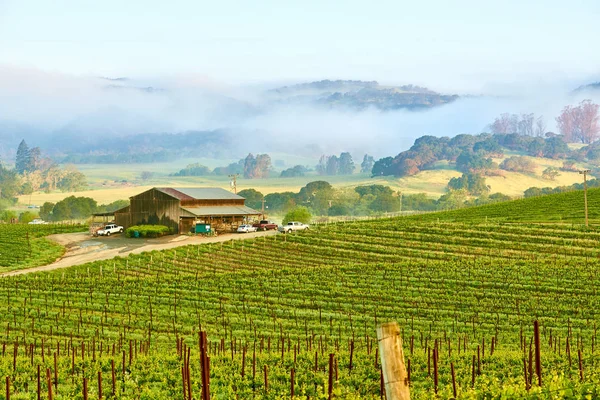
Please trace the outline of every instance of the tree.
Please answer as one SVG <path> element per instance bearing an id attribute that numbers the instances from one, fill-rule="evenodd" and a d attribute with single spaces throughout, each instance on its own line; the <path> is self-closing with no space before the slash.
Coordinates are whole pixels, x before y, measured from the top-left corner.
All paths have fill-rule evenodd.
<path id="1" fill-rule="evenodd" d="M 245 205 L 256 210 L 262 209 L 262 202 L 264 195 L 260 192 L 253 189 L 245 189 L 238 192 L 238 195 L 245 199 Z"/>
<path id="2" fill-rule="evenodd" d="M 31 172 L 36 171 L 40 168 L 42 160 L 42 158 L 41 151 L 39 147 L 34 147 L 30 149 L 29 148 L 27 163 L 26 167 L 26 171 Z"/>
<path id="3" fill-rule="evenodd" d="M 534 132 L 533 126 L 534 122 L 534 115 L 535 114 L 532 113 L 528 114 L 522 114 L 520 119 L 518 123 L 518 133 L 524 136 L 533 136 Z"/>
<path id="4" fill-rule="evenodd" d="M 380 193 L 371 203 L 368 208 L 376 212 L 395 212 L 400 211 L 400 198 L 389 193 Z"/>
<path id="5" fill-rule="evenodd" d="M 517 172 L 524 173 L 534 173 L 536 168 L 536 164 L 526 157 L 520 156 L 512 156 L 502 161 L 500 168 L 507 171 Z"/>
<path id="6" fill-rule="evenodd" d="M 465 173 L 460 177 L 456 177 L 451 179 L 448 183 L 448 189 L 452 191 L 460 190 L 464 191 L 469 194 L 477 196 L 488 193 L 490 189 L 486 184 L 485 178 L 479 174 Z"/>
<path id="7" fill-rule="evenodd" d="M 282 222 L 284 225 L 292 221 L 296 221 L 301 222 L 306 224 L 310 223 L 312 216 L 309 210 L 305 207 L 301 206 L 297 206 L 286 214 Z"/>
<path id="8" fill-rule="evenodd" d="M 361 173 L 371 173 L 374 163 L 374 159 L 371 155 L 365 154 L 363 158 L 363 160 L 361 164 Z"/>
<path id="9" fill-rule="evenodd" d="M 382 176 L 393 175 L 391 168 L 393 164 L 394 158 L 392 157 L 387 157 L 380 159 L 374 163 L 371 173 L 372 177 L 378 176 Z"/>
<path id="10" fill-rule="evenodd" d="M 0 212 L 0 221 L 7 222 L 5 223 L 10 223 L 14 220 L 18 218 L 17 214 L 15 211 L 11 210 L 4 210 Z"/>
<path id="11" fill-rule="evenodd" d="M 518 116 L 514 114 L 504 113 L 497 118 L 493 122 L 490 127 L 492 133 L 501 134 L 517 133 L 519 120 Z"/>
<path id="12" fill-rule="evenodd" d="M 557 168 L 550 166 L 543 171 L 542 176 L 545 180 L 546 179 L 554 181 L 560 174 Z"/>
<path id="13" fill-rule="evenodd" d="M 581 142 L 588 144 L 592 143 L 597 140 L 600 129 L 598 123 L 599 115 L 598 117 L 599 105 L 591 102 L 591 100 L 583 100 L 578 107 L 579 118 L 577 120 L 580 125 Z"/>
<path id="14" fill-rule="evenodd" d="M 538 137 L 542 137 L 545 135 L 546 129 L 546 124 L 542 115 L 536 119 L 535 126 L 535 136 Z"/>
<path id="15" fill-rule="evenodd" d="M 45 202 L 40 208 L 39 212 L 40 216 L 43 220 L 47 221 L 51 220 L 51 217 L 53 209 L 55 205 L 54 203 L 49 202 Z"/>
<path id="16" fill-rule="evenodd" d="M 264 178 L 268 178 L 269 172 L 271 168 L 271 157 L 267 154 L 258 154 L 255 158 L 250 152 L 244 161 L 244 168 L 243 166 L 244 177 L 248 179 Z"/>
<path id="17" fill-rule="evenodd" d="M 301 177 L 306 175 L 307 169 L 307 168 L 301 165 L 297 165 L 295 166 L 287 169 L 281 172 L 280 177 L 285 178 Z"/>
<path id="18" fill-rule="evenodd" d="M 26 211 L 22 213 L 21 213 L 18 218 L 20 223 L 28 223 L 32 221 L 37 218 L 38 218 L 38 215 L 30 211 Z"/>
<path id="19" fill-rule="evenodd" d="M 327 157 L 326 168 L 326 175 L 335 176 L 333 175 L 338 175 L 340 170 L 340 164 L 339 159 L 337 156 L 333 155 Z"/>
<path id="20" fill-rule="evenodd" d="M 311 208 L 314 213 L 320 215 L 326 215 L 329 207 L 329 203 L 334 197 L 334 191 L 332 186 L 328 182 L 322 181 L 309 182 L 305 187 L 301 188 L 297 196 L 297 203 Z"/>
<path id="21" fill-rule="evenodd" d="M 154 172 L 148 171 L 142 171 L 140 175 L 140 178 L 145 181 L 150 179 L 154 176 Z"/>
<path id="22" fill-rule="evenodd" d="M 88 186 L 86 178 L 84 174 L 76 170 L 69 170 L 64 176 L 58 183 L 57 187 L 63 192 L 69 192 L 78 191 Z"/>
<path id="23" fill-rule="evenodd" d="M 464 172 L 471 172 L 476 171 L 481 172 L 483 171 L 497 168 L 497 164 L 494 163 L 492 159 L 486 157 L 480 153 L 475 153 L 467 151 L 464 151 L 457 157 L 456 162 L 456 166 L 459 171 Z"/>
<path id="24" fill-rule="evenodd" d="M 15 169 L 17 173 L 22 174 L 28 170 L 29 160 L 29 149 L 27 144 L 24 139 L 20 143 L 17 150 L 16 156 L 16 160 Z"/>
<path id="25" fill-rule="evenodd" d="M 326 175 L 327 171 L 327 158 L 325 155 L 321 155 L 321 156 L 318 163 L 315 168 L 318 174 L 321 175 Z"/>
<path id="26" fill-rule="evenodd" d="M 272 193 L 265 196 L 265 203 L 268 207 L 270 212 L 286 212 L 295 207 L 296 205 L 296 199 L 295 201 L 296 194 L 292 192 L 282 192 L 280 193 Z"/>
<path id="27" fill-rule="evenodd" d="M 355 169 L 355 165 L 352 157 L 350 153 L 348 152 L 343 152 L 340 154 L 339 161 L 339 169 L 338 173 L 341 175 L 349 175 L 353 174 Z"/>
<path id="28" fill-rule="evenodd" d="M 600 127 L 598 123 L 599 118 L 598 114 L 600 106 L 588 100 L 583 100 L 577 107 L 565 106 L 560 114 L 556 119 L 557 125 L 561 134 L 563 134 L 566 141 L 568 142 L 581 141 L 582 143 L 589 144 L 597 140 L 600 132 Z"/>
<path id="29" fill-rule="evenodd" d="M 91 198 L 70 196 L 55 204 L 52 213 L 52 218 L 54 221 L 58 221 L 88 218 L 97 208 L 97 202 Z"/>
<path id="30" fill-rule="evenodd" d="M 198 163 L 189 164 L 183 169 L 178 172 L 173 174 L 173 176 L 204 176 L 209 175 L 213 172 L 207 167 Z"/>
<path id="31" fill-rule="evenodd" d="M 561 168 L 560 169 L 561 171 L 572 172 L 576 172 L 579 170 L 578 169 L 575 164 L 575 161 L 571 160 L 565 160 L 563 163 Z"/>

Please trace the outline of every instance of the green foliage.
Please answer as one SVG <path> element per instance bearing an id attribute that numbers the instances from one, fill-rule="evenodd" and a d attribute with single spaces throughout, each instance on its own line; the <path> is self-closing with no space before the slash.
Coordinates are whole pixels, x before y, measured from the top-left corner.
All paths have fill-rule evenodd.
<path id="1" fill-rule="evenodd" d="M 530 174 L 535 173 L 536 165 L 533 161 L 526 157 L 518 156 L 512 156 L 507 158 L 500 164 L 500 168 L 507 171 L 526 173 Z"/>
<path id="2" fill-rule="evenodd" d="M 194 245 L 163 251 L 145 252 L 65 269 L 0 279 L 0 326 L 5 326 L 2 342 L 20 344 L 0 358 L 0 376 L 9 376 L 16 398 L 35 397 L 37 366 L 54 369 L 52 354 L 57 353 L 57 375 L 56 398 L 82 398 L 82 380 L 88 378 L 89 398 L 97 398 L 96 383 L 98 372 L 102 372 L 104 392 L 111 398 L 111 364 L 115 365 L 115 391 L 120 398 L 161 399 L 182 398 L 182 367 L 187 364 L 180 349 L 189 354 L 193 398 L 200 398 L 198 330 L 206 331 L 210 347 L 211 396 L 220 399 L 241 398 L 273 399 L 290 398 L 290 371 L 294 367 L 297 398 L 325 399 L 329 373 L 328 354 L 334 354 L 335 399 L 380 399 L 380 365 L 375 363 L 377 341 L 376 326 L 383 321 L 398 321 L 403 332 L 405 358 L 411 362 L 411 399 L 516 399 L 599 398 L 600 377 L 596 351 L 588 344 L 596 342 L 597 305 L 600 299 L 595 272 L 600 268 L 598 242 L 600 231 L 562 223 L 517 224 L 489 217 L 527 214 L 529 206 L 541 205 L 520 201 L 435 214 L 314 226 L 309 232 L 285 236 L 262 237 L 253 240 Z M 534 319 L 540 322 L 543 384 L 526 389 L 523 379 L 523 359 L 529 364 L 528 354 Z M 573 207 L 572 198 L 559 196 L 540 214 L 552 218 L 558 212 Z M 434 387 L 432 353 L 435 343 L 440 347 L 436 362 L 439 378 L 437 393 Z M 458 396 L 452 395 L 451 362 L 454 367 Z M 580 380 L 577 351 L 581 351 L 585 380 Z M 481 355 L 472 384 L 473 358 Z M 264 388 L 262 374 L 267 366 L 269 389 Z M 572 346 L 571 358 L 565 350 L 567 337 Z M 23 236 L 12 230 L 11 238 Z M 254 365 L 258 376 L 251 379 Z M 26 244 L 21 252 L 29 254 Z"/>
<path id="3" fill-rule="evenodd" d="M 392 172 L 391 168 L 393 164 L 394 157 L 385 157 L 375 162 L 372 169 L 371 173 L 372 177 L 381 176 L 393 175 L 393 170 Z"/>
<path id="4" fill-rule="evenodd" d="M 402 196 L 402 210 L 407 211 L 407 210 L 416 211 L 432 211 L 437 210 L 437 200 L 430 198 L 424 193 L 420 193 L 418 194 L 406 194 Z"/>
<path id="5" fill-rule="evenodd" d="M 460 154 L 456 160 L 456 166 L 458 170 L 465 173 L 470 172 L 484 172 L 490 170 L 496 169 L 498 167 L 496 163 L 493 162 L 492 158 L 487 157 L 481 153 L 476 153 L 465 151 Z"/>
<path id="6" fill-rule="evenodd" d="M 60 180 L 57 186 L 62 192 L 68 192 L 79 191 L 87 187 L 87 179 L 84 174 L 78 171 L 74 170 L 75 171 L 68 171 L 64 177 Z"/>
<path id="7" fill-rule="evenodd" d="M 88 218 L 96 210 L 97 202 L 91 198 L 85 197 L 80 197 L 70 196 L 55 204 L 52 211 L 52 221 L 61 221 Z"/>
<path id="8" fill-rule="evenodd" d="M 308 208 L 302 206 L 298 206 L 286 213 L 286 214 L 282 222 L 284 225 L 291 221 L 296 221 L 308 224 L 311 220 L 312 216 Z"/>
<path id="9" fill-rule="evenodd" d="M 235 163 L 232 163 L 225 167 L 217 167 L 213 170 L 213 174 L 218 175 L 216 176 L 221 176 L 233 174 L 243 174 L 244 172 L 245 160 L 243 159 Z"/>
<path id="10" fill-rule="evenodd" d="M 27 144 L 24 139 L 20 143 L 17 150 L 16 159 L 15 169 L 17 173 L 22 174 L 29 170 L 29 148 Z"/>
<path id="11" fill-rule="evenodd" d="M 126 207 L 129 206 L 129 200 L 116 200 L 111 203 L 107 204 L 100 205 L 93 211 L 98 213 L 103 212 L 112 212 Z"/>
<path id="12" fill-rule="evenodd" d="M 353 190 L 357 193 L 362 197 L 366 195 L 371 195 L 375 196 L 384 195 L 391 195 L 394 193 L 390 187 L 377 184 L 372 185 L 368 185 L 358 186 Z"/>
<path id="13" fill-rule="evenodd" d="M 489 192 L 490 188 L 486 184 L 485 178 L 482 175 L 473 173 L 466 173 L 460 177 L 456 177 L 451 179 L 448 184 L 448 190 L 465 190 L 467 194 L 478 196 Z"/>
<path id="14" fill-rule="evenodd" d="M 51 220 L 51 216 L 55 203 L 47 202 L 45 202 L 40 208 L 39 212 L 40 218 L 41 218 L 45 221 L 47 221 Z"/>
<path id="15" fill-rule="evenodd" d="M 256 210 L 262 210 L 262 201 L 264 197 L 262 193 L 257 191 L 254 189 L 245 189 L 238 192 L 237 194 L 245 199 L 245 205 Z"/>
<path id="16" fill-rule="evenodd" d="M 18 218 L 18 216 L 16 212 L 11 210 L 4 210 L 0 212 L 0 221 L 7 223 L 9 223 Z"/>
<path id="17" fill-rule="evenodd" d="M 280 177 L 285 178 L 302 177 L 306 175 L 307 170 L 308 169 L 301 165 L 297 165 L 295 166 L 282 171 L 280 175 Z"/>
<path id="18" fill-rule="evenodd" d="M 207 176 L 212 174 L 212 171 L 207 167 L 198 163 L 192 163 L 194 164 L 189 164 L 184 168 L 178 172 L 171 175 L 173 176 Z"/>
<path id="19" fill-rule="evenodd" d="M 550 166 L 545 169 L 542 173 L 542 178 L 554 181 L 560 174 L 558 169 L 554 167 Z"/>
<path id="20" fill-rule="evenodd" d="M 135 232 L 138 232 L 140 238 L 155 238 L 170 234 L 172 233 L 169 227 L 161 225 L 135 225 L 137 226 L 132 226 L 126 229 L 125 233 L 127 237 L 131 238 L 135 237 Z"/>
<path id="21" fill-rule="evenodd" d="M 28 223 L 39 217 L 39 215 L 33 212 L 29 211 L 25 211 L 20 214 L 18 218 L 20 223 Z"/>
<path id="22" fill-rule="evenodd" d="M 282 192 L 278 193 L 272 193 L 265 196 L 265 206 L 268 208 L 269 212 L 279 212 L 284 213 L 288 211 L 296 206 L 296 194 L 292 192 Z"/>
<path id="23" fill-rule="evenodd" d="M 465 223 L 482 222 L 489 220 L 512 222 L 533 222 L 556 221 L 572 224 L 582 224 L 584 220 L 584 205 L 583 190 L 573 190 L 566 192 L 556 192 L 550 195 L 542 195 L 553 192 L 550 187 L 548 192 L 538 188 L 531 188 L 526 198 L 506 202 L 439 213 L 434 213 L 408 217 L 411 219 L 415 218 L 420 221 L 461 221 Z M 588 194 L 589 218 L 600 222 L 600 188 L 590 188 Z M 537 196 L 533 198 L 534 192 L 537 192 Z"/>

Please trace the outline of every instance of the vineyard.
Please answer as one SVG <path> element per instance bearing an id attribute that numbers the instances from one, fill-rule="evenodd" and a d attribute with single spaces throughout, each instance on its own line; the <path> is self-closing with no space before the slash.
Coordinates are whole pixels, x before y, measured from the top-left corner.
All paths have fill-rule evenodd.
<path id="1" fill-rule="evenodd" d="M 208 372 L 211 398 L 380 399 L 381 373 L 375 328 L 378 323 L 395 320 L 401 328 L 413 399 L 580 398 L 600 398 L 600 351 L 597 340 L 600 306 L 600 231 L 570 224 L 521 224 L 486 221 L 486 216 L 512 207 L 523 215 L 532 204 L 522 201 L 476 209 L 478 217 L 451 223 L 469 211 L 321 226 L 305 233 L 182 247 L 173 250 L 146 253 L 49 272 L 0 278 L 0 395 L 16 399 L 90 399 L 107 398 L 152 399 L 203 399 L 202 388 Z M 536 347 L 533 321 L 539 321 L 540 343 Z M 561 213 L 557 209 L 546 209 L 547 216 Z"/>
<path id="2" fill-rule="evenodd" d="M 53 262 L 65 252 L 63 247 L 46 239 L 45 237 L 52 234 L 85 231 L 87 227 L 83 225 L 61 224 L 39 224 L 35 225 L 23 224 L 0 224 L 0 273 L 13 270 L 43 265 Z"/>
<path id="3" fill-rule="evenodd" d="M 459 209 L 442 213 L 431 213 L 413 217 L 417 220 L 424 221 L 431 221 L 439 219 L 466 223 L 473 221 L 481 222 L 488 220 L 519 222 L 540 222 L 573 223 L 581 224 L 584 220 L 584 194 L 582 190 L 562 193 L 499 203 L 491 205 Z M 600 188 L 588 189 L 589 219 L 600 220 Z"/>

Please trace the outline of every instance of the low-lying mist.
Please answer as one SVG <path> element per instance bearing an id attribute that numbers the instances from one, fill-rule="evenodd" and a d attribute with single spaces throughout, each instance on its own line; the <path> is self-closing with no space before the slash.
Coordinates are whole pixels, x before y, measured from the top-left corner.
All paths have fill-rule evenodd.
<path id="1" fill-rule="evenodd" d="M 418 111 L 400 110 L 382 111 L 374 107 L 356 109 L 333 107 L 300 96 L 275 100 L 265 89 L 269 85 L 253 86 L 234 86 L 212 81 L 203 77 L 165 77 L 158 79 L 137 79 L 72 76 L 57 73 L 0 66 L 0 153 L 12 155 L 22 137 L 31 145 L 38 145 L 50 153 L 74 138 L 91 146 L 97 141 L 143 133 L 176 133 L 190 131 L 220 130 L 230 135 L 232 153 L 238 157 L 249 153 L 273 152 L 295 154 L 317 158 L 321 154 L 332 154 L 350 150 L 357 158 L 368 152 L 376 157 L 392 156 L 410 147 L 415 139 L 423 135 L 452 136 L 463 133 L 481 133 L 501 113 L 533 113 L 544 116 L 548 131 L 556 131 L 555 118 L 566 104 L 576 104 L 583 99 L 600 100 L 600 92 L 576 91 L 564 85 L 542 86 L 512 85 L 512 91 L 474 96 L 463 96 L 452 103 Z"/>

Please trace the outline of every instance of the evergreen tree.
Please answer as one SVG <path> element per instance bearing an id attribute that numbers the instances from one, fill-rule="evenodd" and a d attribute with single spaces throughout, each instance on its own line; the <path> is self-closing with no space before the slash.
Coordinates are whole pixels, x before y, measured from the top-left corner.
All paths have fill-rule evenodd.
<path id="1" fill-rule="evenodd" d="M 30 160 L 29 149 L 24 139 L 23 139 L 19 145 L 17 150 L 16 159 L 16 163 L 15 168 L 18 173 L 21 174 L 28 170 Z"/>

